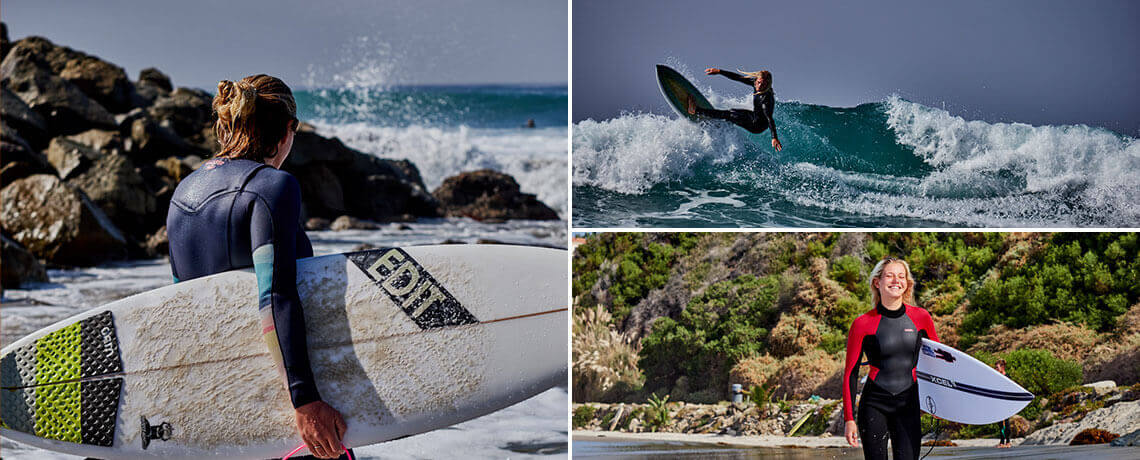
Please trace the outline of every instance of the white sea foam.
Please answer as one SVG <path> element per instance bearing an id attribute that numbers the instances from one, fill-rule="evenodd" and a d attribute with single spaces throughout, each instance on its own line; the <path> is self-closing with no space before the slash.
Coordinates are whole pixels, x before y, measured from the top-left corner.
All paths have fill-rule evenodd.
<path id="1" fill-rule="evenodd" d="M 707 161 L 722 163 L 731 161 L 742 144 L 738 133 L 731 126 L 721 125 L 703 127 L 685 120 L 650 114 L 627 114 L 615 119 L 601 121 L 587 120 L 577 123 L 573 132 L 574 180 L 575 185 L 591 185 L 618 192 L 630 194 L 643 193 L 657 183 L 689 177 L 696 163 Z"/>
<path id="2" fill-rule="evenodd" d="M 924 194 L 931 196 L 943 195 L 946 189 L 961 190 L 976 185 L 995 189 L 984 194 L 1009 195 L 1016 193 L 1058 193 L 1071 195 L 1068 200 L 1079 202 L 1105 215 L 1105 223 L 1135 225 L 1140 219 L 1140 144 L 1136 140 L 1104 129 L 1081 125 L 1035 126 L 1019 123 L 990 123 L 966 120 L 941 110 L 891 97 L 887 102 L 888 125 L 895 131 L 899 143 L 914 148 L 914 154 L 938 169 L 924 180 Z"/>
<path id="3" fill-rule="evenodd" d="M 361 122 L 338 124 L 316 122 L 315 126 L 322 135 L 337 137 L 351 147 L 383 158 L 411 160 L 418 167 L 428 189 L 435 189 L 448 177 L 463 172 L 487 168 L 509 174 L 515 178 L 523 192 L 535 194 L 543 202 L 565 217 L 568 198 L 565 172 L 567 167 L 566 128 L 516 129 L 474 129 L 463 126 L 453 129 L 419 126 L 398 127 L 378 126 Z"/>

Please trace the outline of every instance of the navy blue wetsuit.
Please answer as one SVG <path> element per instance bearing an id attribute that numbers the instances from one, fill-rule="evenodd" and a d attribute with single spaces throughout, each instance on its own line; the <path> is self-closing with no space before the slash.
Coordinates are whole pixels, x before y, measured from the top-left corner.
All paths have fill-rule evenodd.
<path id="1" fill-rule="evenodd" d="M 769 87 L 768 91 L 752 95 L 754 110 L 737 109 L 723 110 L 696 108 L 696 113 L 708 117 L 727 120 L 742 127 L 752 133 L 760 133 L 770 128 L 773 139 L 777 139 L 777 135 L 773 115 L 775 104 L 774 92 Z M 733 80 L 754 86 L 755 78 L 743 76 L 730 71 L 721 70 L 719 74 Z"/>
<path id="2" fill-rule="evenodd" d="M 312 247 L 300 223 L 301 194 L 298 181 L 289 174 L 262 163 L 242 159 L 234 160 L 217 158 L 209 160 L 179 184 L 171 201 L 167 221 L 171 264 L 175 283 L 221 272 L 253 266 L 257 277 L 262 331 L 273 356 L 280 356 L 292 403 L 295 408 L 321 399 L 315 384 L 307 349 L 305 320 L 296 285 L 296 258 L 312 257 Z"/>

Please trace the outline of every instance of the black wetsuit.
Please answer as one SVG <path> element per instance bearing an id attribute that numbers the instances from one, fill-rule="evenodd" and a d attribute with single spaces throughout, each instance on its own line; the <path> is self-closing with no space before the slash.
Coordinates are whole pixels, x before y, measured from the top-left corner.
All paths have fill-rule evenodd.
<path id="1" fill-rule="evenodd" d="M 296 285 L 296 259 L 313 256 L 311 244 L 300 222 L 301 197 L 299 183 L 292 175 L 262 163 L 242 159 L 234 160 L 216 158 L 208 161 L 179 184 L 171 201 L 167 219 L 170 259 L 175 283 L 235 269 L 254 267 L 258 283 L 261 330 L 273 356 L 280 358 L 292 404 L 296 408 L 321 399 L 316 386 L 308 355 L 305 320 Z"/>
<path id="2" fill-rule="evenodd" d="M 855 420 L 854 398 L 858 377 L 857 367 L 859 356 L 865 353 L 870 369 L 859 406 L 857 424 L 866 459 L 886 459 L 888 435 L 890 440 L 895 460 L 917 459 L 921 445 L 920 409 L 915 370 L 922 337 L 938 341 L 929 312 L 923 309 L 907 305 L 892 311 L 878 304 L 875 309 L 857 318 L 852 324 L 848 339 L 843 388 L 845 420 Z"/>
<path id="3" fill-rule="evenodd" d="M 767 91 L 753 95 L 753 110 L 737 109 L 723 110 L 696 108 L 696 113 L 707 117 L 727 120 L 753 133 L 761 133 L 767 129 L 771 129 L 772 138 L 777 140 L 777 135 L 773 115 L 775 104 L 774 92 L 770 87 Z M 755 85 L 755 78 L 743 76 L 730 71 L 721 70 L 719 74 L 731 79 L 747 84 L 751 87 Z"/>

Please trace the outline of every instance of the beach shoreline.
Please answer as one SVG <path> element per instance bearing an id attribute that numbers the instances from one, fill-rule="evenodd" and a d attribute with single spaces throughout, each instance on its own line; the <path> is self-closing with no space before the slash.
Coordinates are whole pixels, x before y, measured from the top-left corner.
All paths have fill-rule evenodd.
<path id="1" fill-rule="evenodd" d="M 614 431 L 574 430 L 572 434 L 572 441 L 598 441 L 602 440 L 656 442 L 676 442 L 741 447 L 792 448 L 845 448 L 849 447 L 844 437 L 829 435 L 824 436 L 734 435 L 677 433 L 667 432 L 652 432 L 634 433 Z M 950 440 L 958 447 L 992 447 L 997 445 L 997 439 L 979 438 L 981 439 L 958 439 Z M 1011 441 L 1016 447 L 1024 438 L 1016 438 Z"/>

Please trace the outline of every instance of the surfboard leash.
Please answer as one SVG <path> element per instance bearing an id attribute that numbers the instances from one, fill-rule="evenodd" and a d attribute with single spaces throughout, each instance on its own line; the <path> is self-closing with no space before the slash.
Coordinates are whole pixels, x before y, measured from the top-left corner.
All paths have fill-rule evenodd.
<path id="1" fill-rule="evenodd" d="M 938 436 L 941 430 L 942 423 L 942 419 L 936 418 L 937 423 L 934 432 L 934 438 L 928 450 L 925 454 L 921 456 L 919 460 L 923 460 L 931 453 L 933 449 L 937 444 Z"/>
<path id="2" fill-rule="evenodd" d="M 301 445 L 294 449 L 283 457 L 282 456 L 282 460 L 287 460 L 301 450 L 306 448 L 306 444 L 302 443 Z M 353 456 L 346 446 L 342 444 L 342 448 L 344 452 L 347 456 L 348 460 L 354 460 Z"/>

